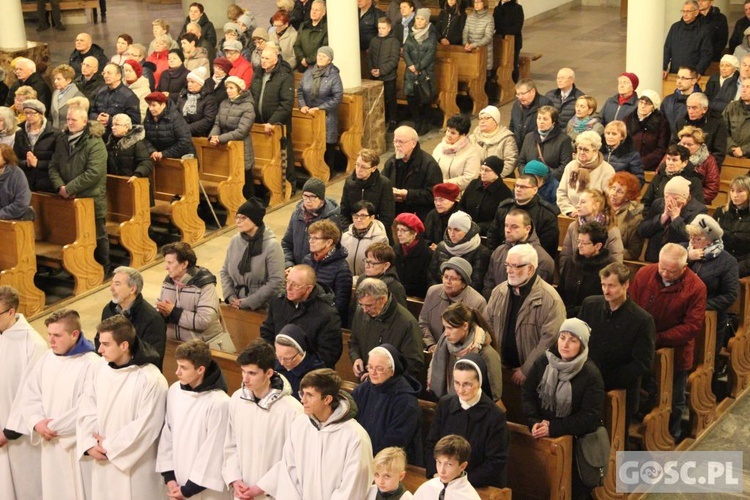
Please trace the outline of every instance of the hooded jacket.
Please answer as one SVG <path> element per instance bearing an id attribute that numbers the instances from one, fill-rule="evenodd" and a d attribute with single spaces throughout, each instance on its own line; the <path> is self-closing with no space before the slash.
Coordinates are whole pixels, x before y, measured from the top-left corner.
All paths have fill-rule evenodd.
<path id="1" fill-rule="evenodd" d="M 153 162 L 149 156 L 148 150 L 144 141 L 145 137 L 145 131 L 143 126 L 139 125 L 134 125 L 132 129 L 124 136 L 120 138 L 110 135 L 106 145 L 108 153 L 107 170 L 108 174 L 124 176 L 135 176 L 143 178 L 149 177 L 154 167 Z"/>
<path id="2" fill-rule="evenodd" d="M 308 235 L 307 230 L 310 224 L 322 220 L 329 219 L 335 223 L 338 221 L 340 210 L 338 203 L 334 200 L 330 198 L 325 198 L 323 207 L 319 211 L 319 215 L 307 223 L 305 222 L 303 213 L 304 209 L 302 200 L 298 203 L 291 217 L 285 233 L 281 242 L 285 260 L 285 268 L 290 267 L 296 264 L 301 264 L 310 252 Z"/>
<path id="3" fill-rule="evenodd" d="M 369 69 L 380 69 L 380 76 L 376 78 L 368 75 L 374 79 L 384 81 L 391 81 L 396 79 L 398 65 L 400 58 L 401 43 L 396 37 L 392 30 L 386 37 L 375 37 L 371 39 L 368 53 Z"/>
<path id="4" fill-rule="evenodd" d="M 101 316 L 102 321 L 118 314 L 122 314 L 130 320 L 134 327 L 141 347 L 147 345 L 156 353 L 157 359 L 154 361 L 149 361 L 161 370 L 166 348 L 166 325 L 164 319 L 153 306 L 144 299 L 142 294 L 138 294 L 131 307 L 123 313 L 119 310 L 118 305 L 111 301 L 103 308 Z M 98 351 L 99 343 L 99 333 L 97 332 L 94 339 L 95 346 Z"/>
<path id="5" fill-rule="evenodd" d="M 219 300 L 216 288 L 216 277 L 206 268 L 196 266 L 187 269 L 187 273 L 190 277 L 182 286 L 178 286 L 172 278 L 167 276 L 162 285 L 160 297 L 160 301 L 170 301 L 175 305 L 170 315 L 165 318 L 168 338 L 184 341 L 198 338 L 208 342 L 224 331 L 220 321 Z"/>
<path id="6" fill-rule="evenodd" d="M 161 152 L 163 157 L 179 159 L 188 154 L 195 154 L 195 149 L 192 142 L 189 126 L 173 102 L 168 100 L 166 107 L 159 116 L 158 122 L 149 112 L 144 122 L 145 136 L 144 141 L 149 155 L 154 152 Z"/>
<path id="7" fill-rule="evenodd" d="M 504 178 L 511 176 L 516 169 L 519 151 L 518 145 L 512 131 L 504 125 L 498 124 L 498 128 L 491 133 L 487 134 L 483 133 L 478 126 L 469 134 L 469 140 L 480 148 L 482 161 L 491 156 L 496 156 L 503 160 L 503 169 L 500 176 Z"/>
<path id="8" fill-rule="evenodd" d="M 208 18 L 207 14 L 204 12 L 196 22 L 201 28 L 201 39 L 205 39 L 211 46 L 215 47 L 217 44 L 217 36 L 215 28 L 212 22 Z M 186 16 L 185 22 L 179 34 L 178 38 L 187 32 L 187 26 L 191 21 L 189 16 Z"/>
<path id="9" fill-rule="evenodd" d="M 52 126 L 51 120 L 45 120 L 45 124 L 33 147 L 27 132 L 25 123 L 21 125 L 16 133 L 13 148 L 18 160 L 18 165 L 23 171 L 26 176 L 31 191 L 54 192 L 49 175 L 49 165 L 54 153 L 58 137 L 61 133 Z M 37 167 L 30 167 L 26 160 L 28 151 L 32 152 L 37 158 Z"/>
<path id="10" fill-rule="evenodd" d="M 291 137 L 291 118 L 294 105 L 294 78 L 291 67 L 279 57 L 278 63 L 267 74 L 265 70 L 259 70 L 254 72 L 250 89 L 256 105 L 256 123 L 283 124 L 287 126 L 287 137 Z M 264 87 L 264 74 L 269 75 Z"/>

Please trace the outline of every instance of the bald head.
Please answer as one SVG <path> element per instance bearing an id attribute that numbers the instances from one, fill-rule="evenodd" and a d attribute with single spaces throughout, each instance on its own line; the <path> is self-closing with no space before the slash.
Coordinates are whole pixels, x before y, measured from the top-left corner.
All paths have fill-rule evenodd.
<path id="1" fill-rule="evenodd" d="M 87 53 L 90 49 L 93 43 L 91 35 L 87 33 L 80 33 L 76 36 L 75 43 L 75 48 L 78 52 L 83 53 Z"/>
<path id="2" fill-rule="evenodd" d="M 98 60 L 92 56 L 88 56 L 83 59 L 81 66 L 81 74 L 87 78 L 89 78 L 98 72 Z"/>

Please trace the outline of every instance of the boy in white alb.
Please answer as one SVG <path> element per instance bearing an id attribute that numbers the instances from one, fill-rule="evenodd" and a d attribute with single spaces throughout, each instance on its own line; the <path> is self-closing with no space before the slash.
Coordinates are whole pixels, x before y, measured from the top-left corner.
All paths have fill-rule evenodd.
<path id="1" fill-rule="evenodd" d="M 470 443 L 463 436 L 453 435 L 447 435 L 440 439 L 435 446 L 434 455 L 436 462 L 437 476 L 422 484 L 414 494 L 414 500 L 480 500 L 479 495 L 469 482 L 465 471 L 471 451 Z"/>
<path id="2" fill-rule="evenodd" d="M 164 421 L 168 383 L 156 365 L 161 361 L 157 351 L 137 337 L 135 328 L 127 318 L 118 314 L 103 321 L 98 327 L 99 352 L 103 358 L 94 369 L 91 382 L 84 391 L 77 417 L 77 452 L 80 457 L 87 455 L 94 459 L 92 466 L 92 494 L 94 499 L 114 498 L 135 500 L 164 497 L 164 486 L 160 476 L 155 470 L 158 437 Z"/>
<path id="3" fill-rule="evenodd" d="M 406 453 L 404 449 L 397 447 L 387 447 L 380 451 L 373 460 L 374 483 L 370 488 L 365 500 L 410 500 L 414 497 L 404 486 L 401 482 L 404 478 L 406 474 Z"/>

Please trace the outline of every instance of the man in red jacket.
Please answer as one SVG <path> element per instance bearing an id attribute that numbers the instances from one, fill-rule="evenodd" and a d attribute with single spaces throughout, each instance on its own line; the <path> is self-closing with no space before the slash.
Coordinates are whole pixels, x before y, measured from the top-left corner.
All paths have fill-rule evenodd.
<path id="1" fill-rule="evenodd" d="M 674 349 L 674 367 L 672 405 L 672 412 L 670 418 L 670 432 L 678 441 L 680 436 L 680 423 L 686 400 L 685 394 L 688 371 L 692 369 L 696 337 L 703 327 L 707 294 L 707 290 L 701 279 L 687 267 L 687 249 L 675 243 L 668 243 L 660 250 L 658 263 L 648 265 L 640 269 L 633 280 L 630 290 L 631 299 L 653 316 L 656 329 L 656 348 L 669 347 Z"/>

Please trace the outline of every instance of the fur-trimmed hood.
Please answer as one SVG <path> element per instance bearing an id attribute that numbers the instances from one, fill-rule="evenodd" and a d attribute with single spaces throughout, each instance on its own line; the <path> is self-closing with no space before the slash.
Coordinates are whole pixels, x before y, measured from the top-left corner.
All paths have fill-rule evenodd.
<path id="1" fill-rule="evenodd" d="M 108 143 L 114 143 L 114 148 L 122 150 L 131 148 L 134 145 L 145 138 L 145 128 L 141 125 L 134 125 L 127 134 L 118 140 L 114 135 L 110 136 Z"/>
<path id="2" fill-rule="evenodd" d="M 105 131 L 105 127 L 100 123 L 94 120 L 89 120 L 87 130 L 89 135 L 96 137 L 100 137 L 100 138 L 104 135 Z M 70 132 L 67 127 L 63 130 L 66 134 Z"/>

